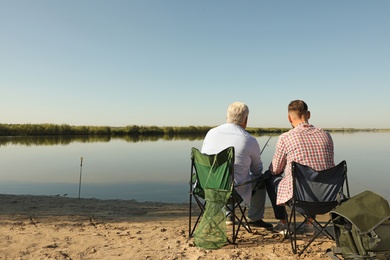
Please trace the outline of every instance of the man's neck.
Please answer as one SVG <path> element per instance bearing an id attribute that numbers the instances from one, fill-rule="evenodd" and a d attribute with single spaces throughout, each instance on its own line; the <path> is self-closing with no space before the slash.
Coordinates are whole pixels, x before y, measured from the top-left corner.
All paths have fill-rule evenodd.
<path id="1" fill-rule="evenodd" d="M 307 123 L 308 125 L 308 121 L 302 120 L 298 121 L 296 121 L 292 123 L 293 128 L 294 128 L 299 125 L 303 123 Z"/>

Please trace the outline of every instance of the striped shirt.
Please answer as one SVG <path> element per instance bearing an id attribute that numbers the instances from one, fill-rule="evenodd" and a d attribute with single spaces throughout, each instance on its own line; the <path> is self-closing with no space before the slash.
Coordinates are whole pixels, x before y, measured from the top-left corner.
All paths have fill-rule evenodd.
<path id="1" fill-rule="evenodd" d="M 282 205 L 291 199 L 293 194 L 293 189 L 291 169 L 291 165 L 293 161 L 309 166 L 318 171 L 328 169 L 334 166 L 334 150 L 333 141 L 329 133 L 306 122 L 304 122 L 287 132 L 282 134 L 277 141 L 275 153 L 273 157 L 272 162 L 269 168 L 273 175 L 284 174 L 284 176 L 280 182 L 277 189 L 277 205 Z"/>

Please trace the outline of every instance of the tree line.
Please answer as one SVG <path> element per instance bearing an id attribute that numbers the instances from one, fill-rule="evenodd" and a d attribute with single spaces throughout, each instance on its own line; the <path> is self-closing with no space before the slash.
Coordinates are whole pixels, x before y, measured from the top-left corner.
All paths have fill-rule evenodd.
<path id="1" fill-rule="evenodd" d="M 73 126 L 66 124 L 0 124 L 0 136 L 43 136 L 60 135 L 64 136 L 93 135 L 122 136 L 130 136 L 145 135 L 145 136 L 162 135 L 196 134 L 204 134 L 212 127 L 200 126 L 176 127 L 141 126 L 132 125 L 121 127 L 99 126 Z"/>
<path id="2" fill-rule="evenodd" d="M 213 126 L 166 126 L 162 127 L 154 126 L 144 126 L 132 125 L 121 127 L 99 126 L 73 126 L 66 124 L 0 124 L 0 136 L 40 136 L 63 135 L 77 136 L 80 135 L 97 135 L 120 136 L 138 136 L 171 135 L 205 135 Z M 284 132 L 287 129 L 279 128 L 246 128 L 251 134 L 278 133 Z"/>
<path id="3" fill-rule="evenodd" d="M 99 126 L 73 126 L 66 124 L 0 124 L 0 136 L 80 136 L 84 135 L 93 136 L 103 136 L 101 135 L 122 137 L 127 136 L 159 136 L 166 135 L 170 136 L 185 135 L 204 135 L 214 126 L 166 126 L 162 127 L 154 126 L 144 126 L 132 125 L 121 127 Z M 249 127 L 245 130 L 254 135 L 266 135 L 279 134 L 287 131 L 291 128 L 259 128 Z M 364 129 L 342 128 L 325 129 L 330 132 L 346 132 L 369 131 L 390 131 L 390 129 Z"/>

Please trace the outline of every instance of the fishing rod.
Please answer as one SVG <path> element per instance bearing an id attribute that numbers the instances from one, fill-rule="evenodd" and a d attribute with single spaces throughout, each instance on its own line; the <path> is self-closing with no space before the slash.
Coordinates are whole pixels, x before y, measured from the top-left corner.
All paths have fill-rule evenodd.
<path id="1" fill-rule="evenodd" d="M 275 131 L 273 132 L 272 132 L 267 141 L 263 147 L 260 153 L 261 156 L 262 154 L 269 142 L 272 137 L 272 134 L 275 134 L 277 132 Z"/>
<path id="2" fill-rule="evenodd" d="M 80 173 L 79 186 L 79 190 L 78 199 L 80 199 L 81 185 L 82 172 L 83 158 L 84 157 L 80 157 Z"/>
<path id="3" fill-rule="evenodd" d="M 261 156 L 262 154 L 269 142 L 272 137 L 273 136 L 269 136 L 269 137 L 267 141 L 263 147 L 260 153 Z"/>

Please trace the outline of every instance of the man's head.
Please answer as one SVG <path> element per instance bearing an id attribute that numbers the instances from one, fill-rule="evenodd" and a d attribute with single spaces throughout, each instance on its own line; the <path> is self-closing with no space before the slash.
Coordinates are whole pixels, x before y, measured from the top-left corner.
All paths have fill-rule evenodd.
<path id="1" fill-rule="evenodd" d="M 248 113 L 249 115 L 249 109 L 247 105 L 241 102 L 234 102 L 228 107 L 227 114 L 227 123 L 230 123 L 240 125 L 245 128 L 247 123 Z"/>
<path id="2" fill-rule="evenodd" d="M 298 124 L 303 122 L 307 122 L 310 117 L 310 111 L 308 111 L 308 107 L 306 103 L 304 101 L 300 100 L 292 100 L 288 106 L 288 118 L 293 127 L 294 127 Z"/>

